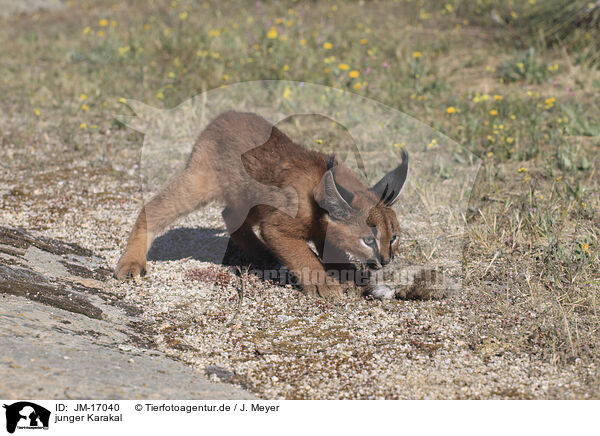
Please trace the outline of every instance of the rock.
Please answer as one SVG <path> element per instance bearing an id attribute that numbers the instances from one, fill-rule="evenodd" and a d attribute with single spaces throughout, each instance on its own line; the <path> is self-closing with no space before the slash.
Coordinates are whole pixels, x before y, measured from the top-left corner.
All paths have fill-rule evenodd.
<path id="1" fill-rule="evenodd" d="M 216 376 L 220 380 L 224 382 L 228 382 L 232 380 L 234 376 L 234 373 L 227 369 L 219 366 L 213 365 L 205 367 L 204 371 L 207 376 Z"/>
<path id="2" fill-rule="evenodd" d="M 116 286 L 106 286 L 112 272 L 104 266 L 106 262 L 91 251 L 77 245 L 33 235 L 21 229 L 0 227 L 0 348 L 4 354 L 0 365 L 0 397 L 10 399 L 43 397 L 52 399 L 67 398 L 129 399 L 146 398 L 251 399 L 252 395 L 237 387 L 220 383 L 212 383 L 183 363 L 175 361 L 155 349 L 154 338 L 155 331 L 141 317 L 142 309 L 122 303 Z M 234 374 L 224 369 L 213 371 L 221 381 L 231 381 Z"/>
<path id="3" fill-rule="evenodd" d="M 92 295 L 106 300 L 116 296 L 104 290 L 102 282 L 110 277 L 111 271 L 102 266 L 103 260 L 93 255 L 91 251 L 77 245 L 41 237 L 36 237 L 21 229 L 0 227 L 0 293 L 20 296 L 52 306 L 98 319 L 102 318 L 102 310 L 89 299 Z"/>

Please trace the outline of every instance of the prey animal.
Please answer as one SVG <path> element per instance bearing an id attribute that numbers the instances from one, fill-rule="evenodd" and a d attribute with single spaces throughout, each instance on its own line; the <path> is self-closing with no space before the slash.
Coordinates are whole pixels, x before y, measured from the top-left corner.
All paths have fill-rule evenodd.
<path id="1" fill-rule="evenodd" d="M 146 254 L 154 238 L 175 220 L 213 201 L 224 204 L 222 216 L 233 241 L 256 265 L 274 256 L 292 273 L 303 290 L 309 295 L 332 299 L 342 297 L 349 285 L 326 273 L 326 264 L 350 261 L 373 268 L 378 268 L 389 263 L 399 248 L 400 226 L 392 206 L 397 200 L 408 176 L 408 154 L 403 149 L 399 165 L 371 187 L 367 187 L 356 174 L 332 156 L 308 149 L 294 142 L 281 131 L 259 115 L 232 111 L 223 113 L 213 120 L 199 136 L 183 171 L 178 174 L 142 208 L 129 237 L 126 248 L 115 269 L 115 277 L 119 279 L 133 278 L 146 273 Z"/>

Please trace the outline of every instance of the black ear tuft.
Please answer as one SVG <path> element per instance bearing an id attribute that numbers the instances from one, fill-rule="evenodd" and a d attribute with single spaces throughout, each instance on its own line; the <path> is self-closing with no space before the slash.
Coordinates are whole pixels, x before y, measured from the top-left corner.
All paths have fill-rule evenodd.
<path id="1" fill-rule="evenodd" d="M 399 197 L 408 175 L 409 165 L 409 157 L 407 152 L 403 149 L 401 153 L 401 163 L 397 168 L 387 174 L 369 190 L 373 192 L 379 196 L 381 202 L 390 207 Z"/>
<path id="2" fill-rule="evenodd" d="M 331 170 L 335 165 L 335 154 L 333 154 L 329 156 L 328 155 L 326 163 L 327 169 L 327 170 Z"/>

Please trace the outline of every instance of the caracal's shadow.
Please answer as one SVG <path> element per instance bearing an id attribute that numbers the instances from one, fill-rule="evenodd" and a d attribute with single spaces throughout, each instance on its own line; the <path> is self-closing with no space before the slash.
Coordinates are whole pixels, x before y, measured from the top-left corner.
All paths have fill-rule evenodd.
<path id="1" fill-rule="evenodd" d="M 231 267 L 260 267 L 269 266 L 280 267 L 281 265 L 274 259 L 269 260 L 268 265 L 257 265 L 235 245 L 226 230 L 211 228 L 189 228 L 183 227 L 173 229 L 156 238 L 148 251 L 147 260 L 152 261 L 172 261 L 190 258 L 196 260 L 218 264 Z"/>
<path id="2" fill-rule="evenodd" d="M 266 263 L 258 264 L 250 258 L 236 246 L 225 230 L 212 228 L 189 228 L 183 227 L 172 229 L 155 239 L 147 255 L 148 261 L 171 261 L 185 259 L 191 259 L 223 265 L 229 267 L 236 273 L 246 269 L 256 272 L 260 269 L 266 269 L 284 272 L 285 267 L 274 258 L 268 259 Z M 271 278 L 273 282 L 280 284 L 290 283 L 290 277 L 286 274 L 274 274 Z M 327 266 L 327 270 L 348 269 L 355 269 L 354 265 L 348 264 L 332 264 Z"/>

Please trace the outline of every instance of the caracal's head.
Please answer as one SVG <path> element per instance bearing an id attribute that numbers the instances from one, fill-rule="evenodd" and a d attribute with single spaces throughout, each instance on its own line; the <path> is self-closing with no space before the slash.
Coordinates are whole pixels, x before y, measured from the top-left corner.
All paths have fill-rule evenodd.
<path id="1" fill-rule="evenodd" d="M 408 153 L 403 149 L 399 166 L 385 176 L 371 188 L 367 188 L 344 166 L 336 166 L 333 157 L 328 162 L 328 168 L 321 181 L 314 191 L 314 197 L 318 205 L 327 212 L 327 228 L 322 257 L 325 263 L 340 262 L 339 253 L 344 254 L 352 260 L 373 268 L 378 268 L 389 263 L 399 248 L 400 229 L 396 214 L 390 207 L 397 201 L 408 175 Z"/>

